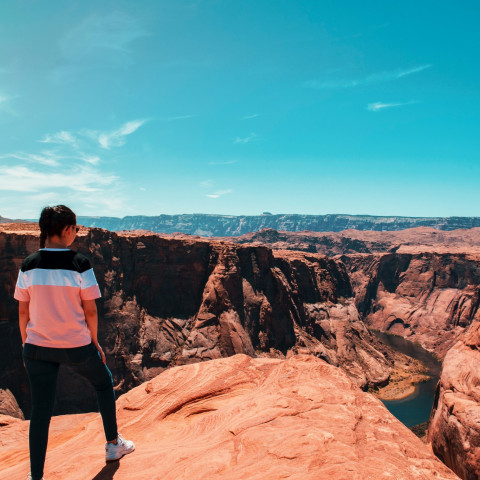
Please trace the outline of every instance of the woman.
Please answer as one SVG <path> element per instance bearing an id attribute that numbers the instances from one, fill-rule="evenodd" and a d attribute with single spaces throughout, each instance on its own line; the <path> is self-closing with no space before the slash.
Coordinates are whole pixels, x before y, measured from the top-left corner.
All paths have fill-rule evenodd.
<path id="1" fill-rule="evenodd" d="M 70 249 L 78 231 L 75 213 L 64 205 L 43 208 L 40 218 L 40 250 L 27 257 L 22 264 L 14 295 L 19 302 L 19 323 L 23 347 L 23 357 L 30 384 L 32 403 L 29 438 L 31 473 L 28 480 L 42 480 L 48 439 L 49 424 L 53 412 L 57 377 L 60 364 L 68 364 L 75 371 L 89 380 L 96 390 L 98 405 L 102 418 L 106 439 L 105 449 L 107 461 L 116 460 L 135 449 L 133 442 L 123 439 L 117 431 L 114 390 L 112 376 L 105 362 L 105 355 L 98 342 L 97 335 L 98 320 L 95 299 L 101 296 L 93 270 L 87 257 Z"/>

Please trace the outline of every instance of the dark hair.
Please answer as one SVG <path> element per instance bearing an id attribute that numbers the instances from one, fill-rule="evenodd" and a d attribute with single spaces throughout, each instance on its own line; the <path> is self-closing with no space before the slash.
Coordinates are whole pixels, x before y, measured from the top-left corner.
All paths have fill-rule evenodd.
<path id="1" fill-rule="evenodd" d="M 45 248 L 46 240 L 49 237 L 56 235 L 61 235 L 64 228 L 72 225 L 76 225 L 76 215 L 72 210 L 64 205 L 58 205 L 51 207 L 46 207 L 42 210 L 39 221 L 39 225 L 41 233 L 40 236 L 40 248 Z"/>

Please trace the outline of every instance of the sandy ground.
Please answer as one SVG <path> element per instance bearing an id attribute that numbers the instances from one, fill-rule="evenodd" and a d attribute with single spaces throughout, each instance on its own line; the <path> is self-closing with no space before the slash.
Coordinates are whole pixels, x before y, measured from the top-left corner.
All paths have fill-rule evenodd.
<path id="1" fill-rule="evenodd" d="M 427 367 L 417 360 L 410 357 L 404 357 L 406 358 L 397 362 L 392 372 L 389 383 L 387 386 L 371 391 L 375 396 L 381 400 L 395 400 L 402 399 L 414 393 L 416 384 L 430 380 L 432 376 L 429 376 Z"/>

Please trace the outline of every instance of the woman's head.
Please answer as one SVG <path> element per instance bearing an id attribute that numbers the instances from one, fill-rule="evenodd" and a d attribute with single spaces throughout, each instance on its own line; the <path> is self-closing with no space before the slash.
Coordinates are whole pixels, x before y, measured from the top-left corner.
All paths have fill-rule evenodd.
<path id="1" fill-rule="evenodd" d="M 67 227 L 76 225 L 76 215 L 71 209 L 63 205 L 58 205 L 51 207 L 46 207 L 42 210 L 39 221 L 40 231 L 41 229 L 40 240 L 40 248 L 44 248 L 46 243 L 47 237 L 57 236 L 61 236 L 65 228 Z"/>

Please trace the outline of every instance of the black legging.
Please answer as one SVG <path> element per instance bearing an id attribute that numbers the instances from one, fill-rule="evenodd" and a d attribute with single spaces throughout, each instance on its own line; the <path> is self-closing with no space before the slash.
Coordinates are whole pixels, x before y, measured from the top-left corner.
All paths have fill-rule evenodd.
<path id="1" fill-rule="evenodd" d="M 115 396 L 112 377 L 108 368 L 102 361 L 99 353 L 93 343 L 84 347 L 70 348 L 49 348 L 25 344 L 23 356 L 30 383 L 32 402 L 32 406 L 29 435 L 30 459 L 32 480 L 42 480 L 48 440 L 48 435 L 50 420 L 53 413 L 57 378 L 60 364 L 66 363 L 76 372 L 89 380 L 96 390 L 98 405 L 102 418 L 106 441 L 117 439 L 117 429 L 115 403 Z"/>

